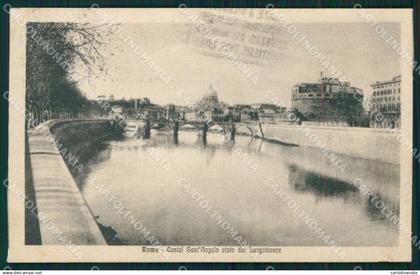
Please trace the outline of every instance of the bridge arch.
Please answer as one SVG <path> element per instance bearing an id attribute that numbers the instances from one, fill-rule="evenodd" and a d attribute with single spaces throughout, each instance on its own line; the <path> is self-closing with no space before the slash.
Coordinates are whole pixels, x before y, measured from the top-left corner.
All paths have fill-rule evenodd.
<path id="1" fill-rule="evenodd" d="M 247 125 L 241 124 L 242 125 L 238 125 L 236 128 L 236 130 L 237 134 L 239 129 L 245 129 L 243 128 L 247 129 L 250 135 L 250 136 L 254 137 L 254 132 L 252 128 Z"/>
<path id="2" fill-rule="evenodd" d="M 215 126 L 217 126 L 221 128 L 224 135 L 226 135 L 228 132 L 228 130 L 227 130 L 225 125 L 217 123 L 218 122 L 210 122 L 208 125 L 208 130 L 211 130 L 209 129 Z"/>
<path id="3" fill-rule="evenodd" d="M 179 123 L 179 129 L 195 129 L 199 130 L 200 129 L 199 125 L 195 124 L 197 123 L 181 122 L 183 123 Z"/>

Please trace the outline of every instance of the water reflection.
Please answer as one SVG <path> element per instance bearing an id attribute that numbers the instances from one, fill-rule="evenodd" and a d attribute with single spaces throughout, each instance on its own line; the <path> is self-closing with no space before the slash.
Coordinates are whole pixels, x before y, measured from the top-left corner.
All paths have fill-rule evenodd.
<path id="1" fill-rule="evenodd" d="M 345 172 L 339 170 L 325 158 L 319 150 L 285 146 L 243 136 L 237 136 L 235 142 L 225 142 L 223 135 L 209 133 L 206 141 L 196 132 L 181 131 L 176 140 L 167 132 L 153 131 L 149 140 L 133 139 L 107 142 L 83 165 L 84 169 L 77 178 L 86 201 L 104 228 L 113 228 L 113 239 L 125 244 L 150 244 L 147 237 L 142 234 L 97 191 L 98 183 L 107 190 L 164 245 L 239 245 L 178 183 L 180 178 L 187 179 L 203 198 L 227 220 L 243 239 L 253 245 L 326 245 L 273 191 L 264 184 L 268 178 L 276 179 L 276 183 L 292 197 L 300 207 L 317 220 L 318 224 L 341 246 L 383 246 L 396 245 L 398 241 L 397 230 L 370 198 L 362 194 L 352 183 L 357 176 L 389 207 L 398 215 L 399 195 L 399 166 L 344 156 L 340 156 L 346 164 Z M 249 159 L 258 165 L 257 172 L 249 168 Z M 168 166 L 162 170 L 162 161 Z"/>
<path id="2" fill-rule="evenodd" d="M 398 217 L 399 217 L 399 199 L 390 199 L 391 195 L 380 192 L 369 194 L 363 194 L 358 187 L 351 183 L 318 174 L 304 170 L 295 165 L 289 165 L 289 184 L 298 192 L 304 192 L 312 194 L 316 200 L 332 197 L 338 197 L 343 199 L 347 203 L 351 203 L 363 207 L 369 220 L 372 221 L 385 223 L 396 230 L 397 228 L 385 214 L 391 213 Z"/>
<path id="3" fill-rule="evenodd" d="M 289 183 L 293 186 L 295 191 L 302 192 L 308 192 L 312 193 L 317 197 L 327 197 L 334 196 L 346 198 L 359 191 L 357 187 L 347 182 L 339 180 L 333 178 L 310 172 L 305 171 L 300 169 L 295 165 L 289 165 Z"/>

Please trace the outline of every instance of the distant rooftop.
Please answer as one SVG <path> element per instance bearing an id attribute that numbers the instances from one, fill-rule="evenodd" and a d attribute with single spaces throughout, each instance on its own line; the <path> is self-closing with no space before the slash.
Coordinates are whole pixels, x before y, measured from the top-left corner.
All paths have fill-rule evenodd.
<path id="1" fill-rule="evenodd" d="M 398 75 L 394 77 L 390 80 L 381 81 L 377 81 L 373 84 L 370 86 L 374 86 L 386 84 L 390 83 L 401 82 L 401 75 Z"/>

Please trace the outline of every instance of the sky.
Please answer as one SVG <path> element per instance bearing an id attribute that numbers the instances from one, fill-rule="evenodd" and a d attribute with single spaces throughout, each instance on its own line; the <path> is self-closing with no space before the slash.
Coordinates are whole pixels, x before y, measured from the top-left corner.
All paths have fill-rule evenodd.
<path id="1" fill-rule="evenodd" d="M 253 31 L 247 30 L 242 26 L 215 27 L 214 34 L 219 29 L 228 31 L 230 35 L 242 35 L 245 42 L 238 42 L 241 49 L 233 52 L 246 67 L 258 79 L 254 84 L 231 60 L 215 55 L 215 51 L 201 46 L 203 35 L 193 28 L 192 24 L 184 23 L 125 23 L 120 25 L 122 31 L 117 34 L 111 34 L 102 48 L 107 73 L 96 71 L 89 81 L 80 84 L 82 90 L 88 97 L 93 98 L 99 94 L 108 96 L 112 95 L 116 98 L 139 98 L 148 97 L 154 103 L 165 105 L 170 103 L 183 105 L 187 102 L 181 95 L 189 94 L 193 98 L 198 98 L 207 93 L 210 85 L 216 90 L 220 99 L 229 104 L 245 104 L 269 102 L 268 94 L 274 94 L 278 103 L 290 106 L 290 96 L 293 85 L 302 82 L 317 82 L 322 70 L 327 77 L 326 70 L 320 62 L 305 49 L 303 45 L 284 29 L 278 28 L 267 33 L 261 30 Z M 371 93 L 370 84 L 377 81 L 386 80 L 400 74 L 400 57 L 367 23 L 300 23 L 295 25 L 298 30 L 331 61 L 352 85 L 364 90 L 365 97 L 369 97 Z M 140 47 L 147 57 L 166 73 L 171 80 L 167 85 L 140 56 L 136 55 L 132 47 L 122 40 L 128 37 L 133 40 L 136 47 Z M 241 52 L 244 46 L 254 46 L 259 49 L 265 49 L 276 55 L 271 58 L 261 59 L 248 56 Z M 400 38 L 400 23 L 384 23 L 385 30 L 396 38 Z M 270 37 L 274 43 L 265 44 L 261 37 Z"/>

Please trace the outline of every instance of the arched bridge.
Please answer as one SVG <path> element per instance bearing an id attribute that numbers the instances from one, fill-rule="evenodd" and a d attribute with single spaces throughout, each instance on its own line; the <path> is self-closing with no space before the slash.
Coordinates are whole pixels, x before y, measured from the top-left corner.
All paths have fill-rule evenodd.
<path id="1" fill-rule="evenodd" d="M 157 129 L 163 129 L 165 128 L 169 130 L 173 133 L 174 137 L 177 137 L 180 129 L 189 127 L 190 128 L 194 128 L 201 132 L 202 132 L 203 138 L 206 138 L 208 130 L 215 130 L 216 127 L 226 136 L 233 140 L 235 139 L 235 136 L 238 132 L 242 134 L 245 133 L 253 137 L 256 136 L 263 137 L 262 130 L 258 122 L 251 122 L 247 123 L 243 122 L 229 122 L 207 121 L 191 121 L 181 120 L 177 121 L 171 120 L 161 120 L 145 119 L 141 120 L 143 125 L 142 129 L 144 138 L 150 138 L 150 130 L 154 128 Z M 128 121 L 131 122 L 140 122 L 138 121 Z"/>

